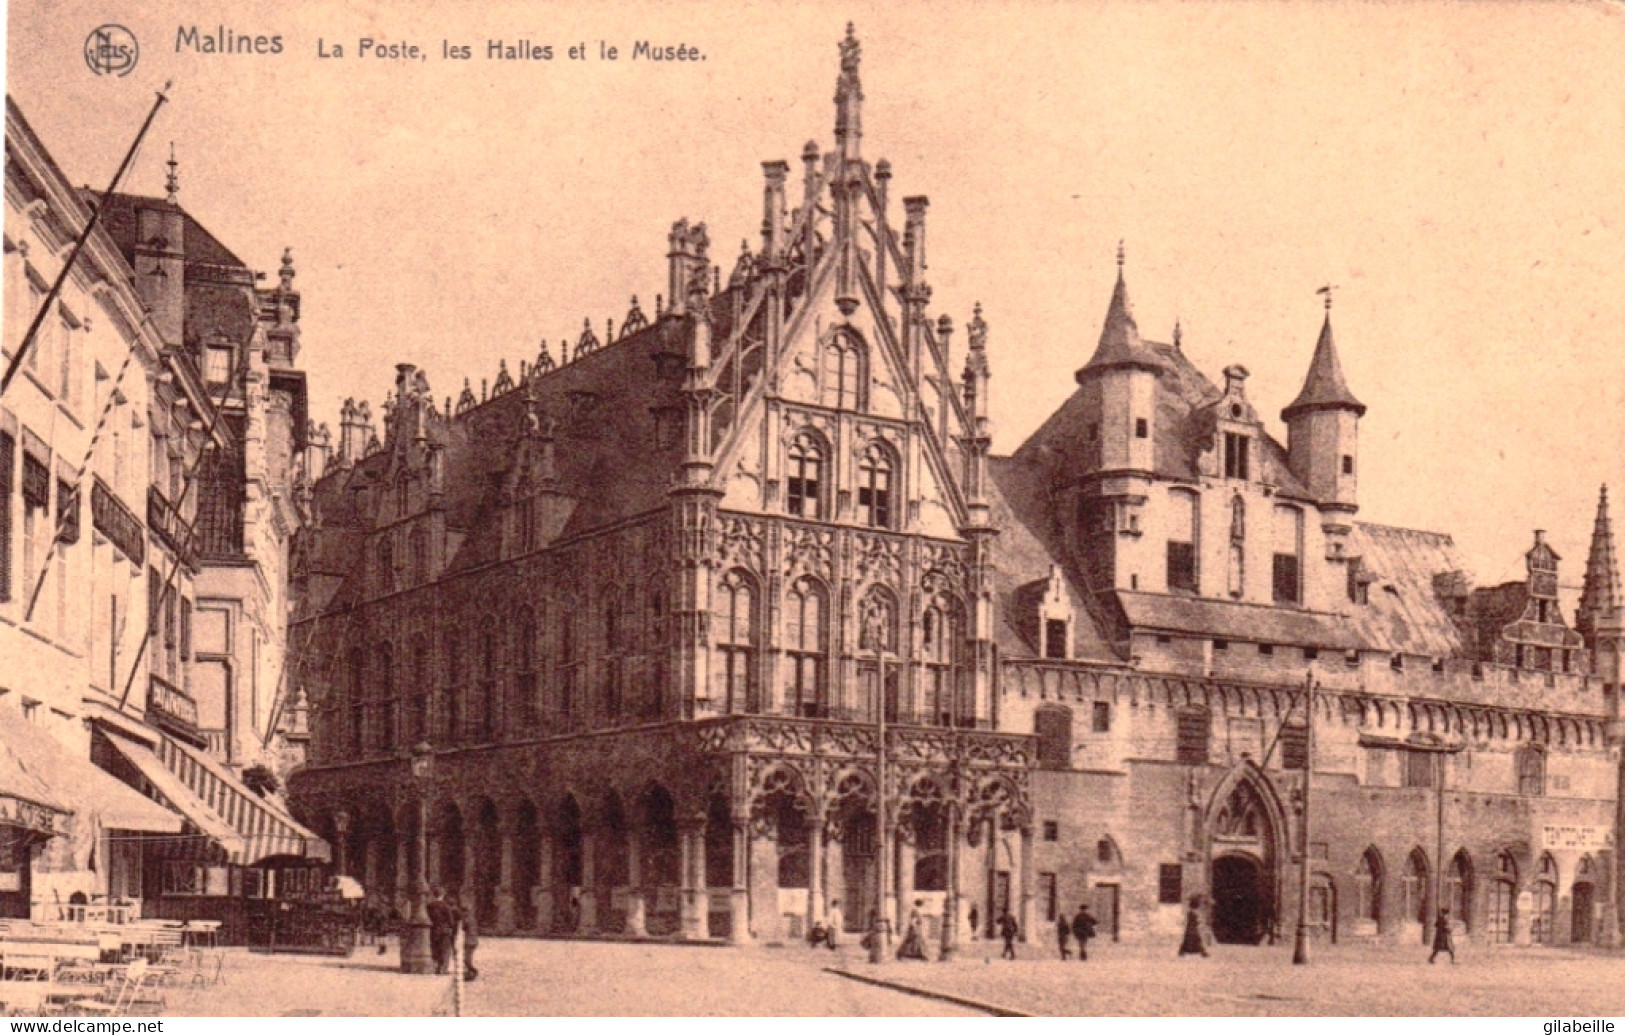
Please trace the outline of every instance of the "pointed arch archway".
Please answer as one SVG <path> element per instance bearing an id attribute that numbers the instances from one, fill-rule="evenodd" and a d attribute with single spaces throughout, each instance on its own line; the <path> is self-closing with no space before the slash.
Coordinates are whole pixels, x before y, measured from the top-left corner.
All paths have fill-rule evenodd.
<path id="1" fill-rule="evenodd" d="M 1234 768 L 1217 786 L 1208 803 L 1203 831 L 1207 850 L 1210 919 L 1215 941 L 1255 945 L 1276 935 L 1281 909 L 1283 859 L 1290 858 L 1286 813 L 1271 781 L 1250 761 Z"/>

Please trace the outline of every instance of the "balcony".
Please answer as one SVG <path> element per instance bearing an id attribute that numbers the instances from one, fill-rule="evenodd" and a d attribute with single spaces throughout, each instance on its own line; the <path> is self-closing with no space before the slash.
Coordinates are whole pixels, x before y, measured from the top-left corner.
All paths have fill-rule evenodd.
<path id="1" fill-rule="evenodd" d="M 198 708 L 194 699 L 156 674 L 151 674 L 149 683 L 148 714 L 154 724 L 181 739 L 200 747 L 206 746 L 206 741 L 198 726 Z"/>
<path id="2" fill-rule="evenodd" d="M 183 518 L 178 508 L 155 486 L 149 486 L 147 506 L 147 519 L 149 528 L 177 557 L 192 574 L 198 574 L 199 567 L 192 526 Z"/>

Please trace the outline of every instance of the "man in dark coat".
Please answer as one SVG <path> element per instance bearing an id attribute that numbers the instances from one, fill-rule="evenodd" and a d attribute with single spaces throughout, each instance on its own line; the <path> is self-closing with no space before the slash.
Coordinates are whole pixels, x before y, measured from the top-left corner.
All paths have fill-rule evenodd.
<path id="1" fill-rule="evenodd" d="M 1453 938 L 1450 917 L 1450 912 L 1448 908 L 1440 908 L 1435 921 L 1432 945 L 1432 951 L 1428 960 L 1429 964 L 1433 964 L 1441 952 L 1448 953 L 1452 964 L 1456 963 L 1453 945 Z"/>
<path id="2" fill-rule="evenodd" d="M 1187 913 L 1183 939 L 1179 949 L 1179 957 L 1198 954 L 1204 957 L 1209 956 L 1202 937 L 1200 918 L 1201 896 L 1192 896 Z"/>
<path id="3" fill-rule="evenodd" d="M 457 911 L 463 935 L 463 955 L 464 981 L 474 981 L 480 972 L 474 966 L 474 953 L 479 943 L 479 935 L 477 909 L 472 901 L 465 901 Z"/>
<path id="4" fill-rule="evenodd" d="M 997 924 L 998 933 L 1003 941 L 1002 958 L 1014 960 L 1016 956 L 1014 942 L 1019 932 L 1019 926 L 1014 918 L 1006 911 L 1000 917 Z"/>
<path id="5" fill-rule="evenodd" d="M 447 974 L 456 927 L 455 911 L 446 900 L 443 888 L 437 885 L 432 890 L 430 899 L 425 908 L 429 919 L 431 951 L 436 974 Z"/>
<path id="6" fill-rule="evenodd" d="M 1097 924 L 1096 920 L 1089 911 L 1087 905 L 1080 906 L 1072 922 L 1072 933 L 1078 944 L 1078 956 L 1081 962 L 1087 960 L 1087 947 L 1089 940 L 1095 936 Z"/>
<path id="7" fill-rule="evenodd" d="M 1069 943 L 1072 932 L 1072 928 L 1065 914 L 1062 912 L 1057 916 L 1056 925 L 1057 942 L 1061 960 L 1065 961 L 1070 958 Z"/>

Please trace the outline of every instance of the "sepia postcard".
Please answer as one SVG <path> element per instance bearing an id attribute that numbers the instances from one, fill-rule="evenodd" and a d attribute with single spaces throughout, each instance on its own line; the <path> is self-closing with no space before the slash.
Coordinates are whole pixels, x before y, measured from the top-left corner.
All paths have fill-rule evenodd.
<path id="1" fill-rule="evenodd" d="M 1539 1017 L 1543 1033 L 1610 1032 L 1622 1013 L 1625 598 L 1614 520 L 1625 505 L 1625 8 L 1616 3 L 766 2 L 11 0 L 6 11 L 6 156 L 0 394 L 0 1008 L 13 1017 L 896 1017 Z"/>

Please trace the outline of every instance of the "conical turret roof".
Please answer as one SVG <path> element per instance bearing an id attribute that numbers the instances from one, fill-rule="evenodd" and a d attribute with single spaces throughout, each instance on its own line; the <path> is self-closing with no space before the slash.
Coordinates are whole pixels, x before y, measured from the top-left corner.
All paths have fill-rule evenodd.
<path id="1" fill-rule="evenodd" d="M 1154 349 L 1143 343 L 1134 320 L 1120 261 L 1117 279 L 1097 349 L 1086 365 L 1077 372 L 1076 377 L 1081 382 L 1093 374 L 1114 368 L 1135 367 L 1157 372 L 1162 368 L 1162 361 Z"/>
<path id="2" fill-rule="evenodd" d="M 1346 384 L 1336 351 L 1328 311 L 1323 325 L 1304 385 L 1297 397 L 1282 413 L 1282 420 L 1290 421 L 1298 414 L 1317 410 L 1340 409 L 1352 410 L 1358 416 L 1364 416 L 1366 406 L 1358 401 Z"/>

